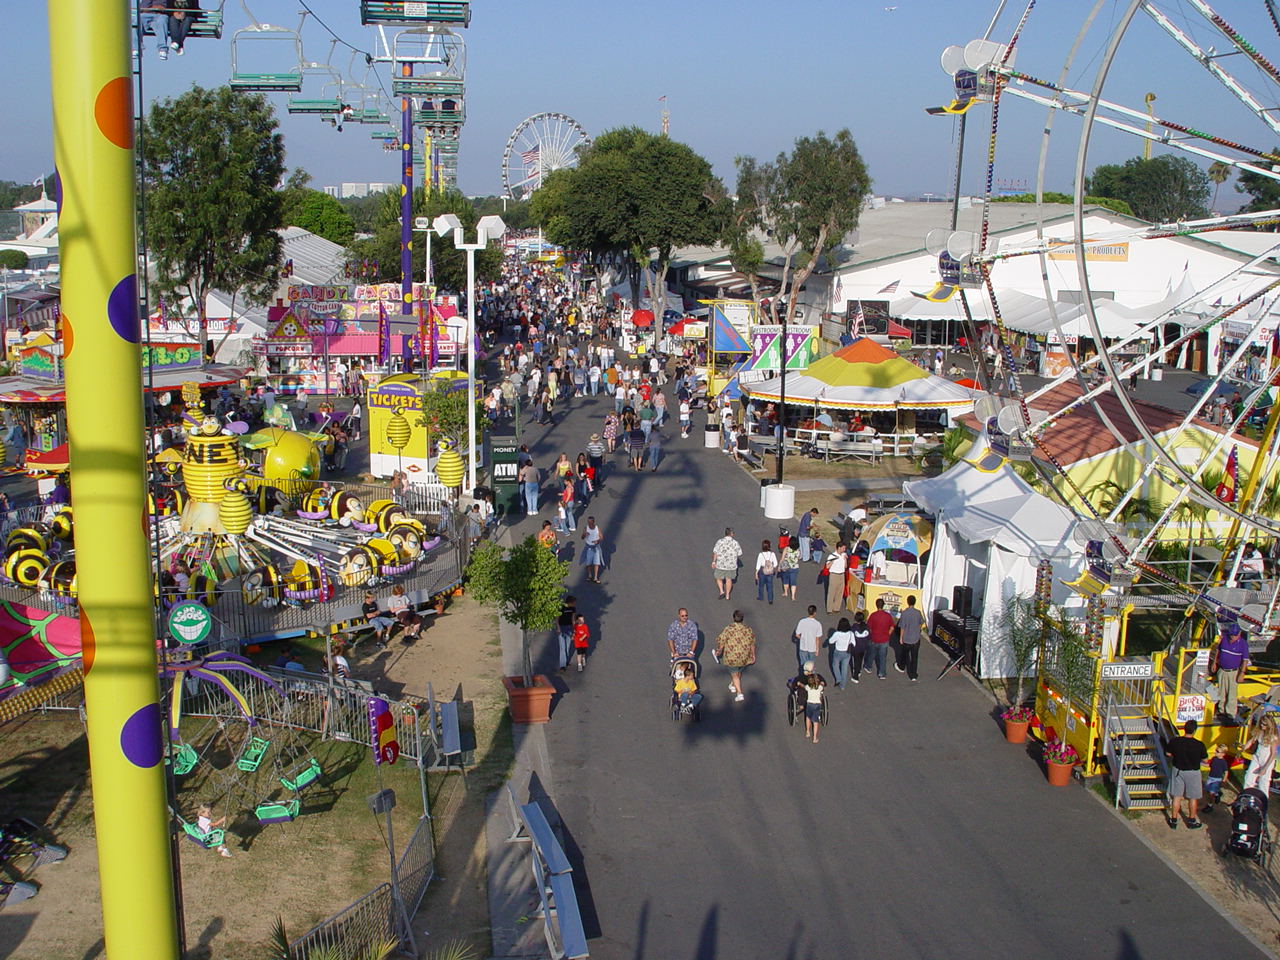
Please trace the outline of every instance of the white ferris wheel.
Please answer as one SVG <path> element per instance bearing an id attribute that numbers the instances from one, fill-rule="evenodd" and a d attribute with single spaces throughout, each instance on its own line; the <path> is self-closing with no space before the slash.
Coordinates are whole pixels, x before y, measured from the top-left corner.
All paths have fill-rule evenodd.
<path id="1" fill-rule="evenodd" d="M 543 112 L 525 119 L 514 129 L 504 148 L 502 159 L 503 186 L 506 196 L 512 199 L 525 199 L 541 185 L 544 177 L 552 171 L 576 165 L 579 150 L 591 145 L 591 138 L 577 121 L 565 114 L 556 112 Z"/>
<path id="2" fill-rule="evenodd" d="M 1219 185 L 1232 175 L 1280 182 L 1280 68 L 1280 18 L 1275 0 L 1228 11 L 1238 22 L 1231 24 L 1205 0 L 1095 0 L 1081 5 L 1079 34 L 1062 37 L 1064 61 L 1043 62 L 1045 42 L 1034 0 L 1021 5 L 1001 3 L 984 36 L 943 52 L 941 65 L 954 78 L 954 101 L 929 112 L 953 114 L 987 150 L 980 230 L 932 232 L 927 245 L 939 258 L 940 290 L 958 293 L 971 331 L 975 320 L 990 322 L 1000 363 L 994 365 L 970 336 L 974 364 L 992 395 L 977 410 L 1020 448 L 1022 460 L 1035 457 L 1048 486 L 1078 518 L 1077 533 L 1144 591 L 1238 618 L 1247 631 L 1280 638 L 1280 593 L 1274 583 L 1242 576 L 1249 543 L 1272 543 L 1280 534 L 1280 430 L 1269 412 L 1280 399 L 1274 370 L 1256 362 L 1280 321 L 1280 232 L 1271 243 L 1257 233 L 1280 225 L 1280 208 L 1224 215 L 1206 211 L 1176 222 L 1100 226 L 1089 220 L 1083 185 L 1093 167 L 1146 152 L 1189 158 Z M 1189 272 L 1122 335 L 1108 335 L 1108 316 L 1115 317 L 1105 251 L 1124 249 L 1130 263 L 1144 263 L 1143 248 L 1177 236 L 1230 244 L 1232 230 L 1251 232 L 1233 266 L 1193 278 Z M 1038 139 L 1036 238 L 1004 245 L 987 234 L 1004 130 L 1023 138 L 1017 114 L 1029 106 L 1044 122 L 1022 123 Z M 999 287 L 1000 272 L 1019 257 L 1038 259 L 1053 331 L 1048 343 L 1081 345 L 1065 351 L 1065 370 L 1038 380 L 1016 353 L 1004 318 L 1018 309 Z M 1089 490 L 1077 487 L 1043 442 L 1086 407 L 1138 465 L 1130 474 Z M 1155 420 L 1136 383 L 1177 367 L 1202 374 L 1192 406 L 1176 424 Z M 1187 544 L 1209 537 L 1220 549 L 1212 572 L 1169 561 L 1159 549 L 1184 536 Z M 1045 171 L 1070 171 L 1075 188 L 1070 225 L 1039 199 L 1052 188 Z M 1256 444 L 1255 483 L 1246 483 L 1243 465 L 1227 496 L 1222 484 L 1242 435 Z M 1074 302 L 1054 297 L 1050 279 L 1068 269 L 1079 281 Z M 1042 397 L 1064 384 L 1076 389 L 1062 407 L 1046 410 Z M 1151 499 L 1156 487 L 1174 491 L 1173 498 Z"/>

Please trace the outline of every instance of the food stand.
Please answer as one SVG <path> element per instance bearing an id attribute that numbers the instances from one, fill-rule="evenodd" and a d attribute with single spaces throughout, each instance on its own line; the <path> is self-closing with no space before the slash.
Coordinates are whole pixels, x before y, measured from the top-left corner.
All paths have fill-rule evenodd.
<path id="1" fill-rule="evenodd" d="M 933 537 L 933 525 L 920 514 L 904 511 L 886 514 L 868 523 L 854 552 L 862 560 L 850 580 L 850 602 L 854 609 L 874 610 L 877 599 L 883 599 L 887 610 L 896 617 L 906 605 L 907 596 L 914 596 L 921 611 L 921 586 Z"/>

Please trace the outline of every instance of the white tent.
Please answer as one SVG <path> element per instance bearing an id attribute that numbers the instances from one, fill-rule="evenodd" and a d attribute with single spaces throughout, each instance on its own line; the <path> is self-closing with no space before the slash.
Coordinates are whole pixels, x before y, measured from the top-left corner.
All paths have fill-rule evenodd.
<path id="1" fill-rule="evenodd" d="M 1076 519 L 1069 510 L 1037 493 L 1013 471 L 1008 461 L 991 452 L 985 434 L 973 446 L 974 458 L 964 459 L 937 477 L 905 482 L 902 488 L 923 510 L 935 516 L 934 542 L 922 587 L 922 606 L 927 614 L 949 608 L 954 587 L 967 586 L 973 589 L 974 609 L 982 610 L 978 639 L 980 678 L 1005 677 L 1014 673 L 1001 635 L 1000 620 L 1005 604 L 1014 596 L 1030 596 L 1035 590 L 1037 564 L 1046 557 L 1055 564 L 1053 603 L 1070 608 L 1084 602 L 1061 581 L 1074 577 L 1083 559 L 1083 550 L 1072 537 Z"/>
<path id="2" fill-rule="evenodd" d="M 1015 290 L 1005 290 L 997 294 L 1001 318 L 1008 329 L 1044 336 L 1055 331 L 1054 316 L 1046 299 Z M 1123 306 L 1111 300 L 1095 300 L 1095 309 L 1103 335 L 1110 340 L 1130 336 L 1145 322 L 1163 311 L 1155 307 L 1136 309 Z M 964 318 L 964 308 L 958 296 L 939 304 L 913 296 L 897 299 L 891 303 L 891 314 L 899 318 L 960 320 Z M 1053 305 L 1058 324 L 1064 336 L 1091 336 L 1083 305 L 1060 302 Z M 995 318 L 985 291 L 975 291 L 969 297 L 970 310 L 975 320 L 990 321 Z"/>

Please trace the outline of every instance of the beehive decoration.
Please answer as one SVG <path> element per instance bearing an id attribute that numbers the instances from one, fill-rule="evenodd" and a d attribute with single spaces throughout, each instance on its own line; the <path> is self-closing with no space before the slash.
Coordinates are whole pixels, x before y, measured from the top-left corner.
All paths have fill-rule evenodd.
<path id="1" fill-rule="evenodd" d="M 238 535 L 244 534 L 252 523 L 253 517 L 252 507 L 248 498 L 243 491 L 233 489 L 227 492 L 219 505 L 219 519 L 227 534 Z"/>
<path id="2" fill-rule="evenodd" d="M 436 474 L 441 483 L 450 488 L 460 486 L 466 471 L 464 460 L 454 448 L 454 442 L 448 438 L 443 438 L 439 445 L 440 450 L 435 466 Z"/>
<path id="3" fill-rule="evenodd" d="M 386 438 L 388 443 L 397 450 L 403 450 L 410 440 L 412 431 L 411 427 L 401 410 L 396 410 L 387 424 L 386 431 Z"/>

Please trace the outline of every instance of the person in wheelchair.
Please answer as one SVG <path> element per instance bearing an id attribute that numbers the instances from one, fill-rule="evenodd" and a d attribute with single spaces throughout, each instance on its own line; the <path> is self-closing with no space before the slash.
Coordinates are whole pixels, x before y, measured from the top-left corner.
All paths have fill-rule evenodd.
<path id="1" fill-rule="evenodd" d="M 817 673 L 814 661 L 808 659 L 803 666 L 802 672 L 788 681 L 789 694 L 788 694 L 790 718 L 792 725 L 802 714 L 805 719 L 806 738 L 818 743 L 820 725 L 826 720 L 826 705 L 825 690 L 828 682 L 821 674 Z"/>

